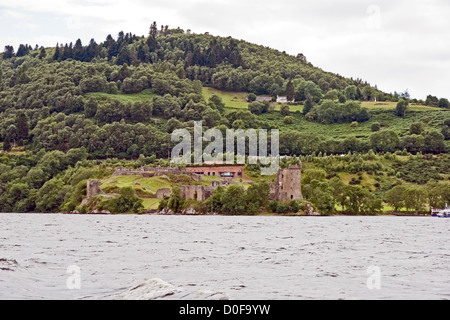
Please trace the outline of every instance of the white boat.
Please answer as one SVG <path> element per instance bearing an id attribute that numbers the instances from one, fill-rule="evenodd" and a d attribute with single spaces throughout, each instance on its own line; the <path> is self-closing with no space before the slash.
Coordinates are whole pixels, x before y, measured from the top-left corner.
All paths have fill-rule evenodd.
<path id="1" fill-rule="evenodd" d="M 441 209 L 431 208 L 431 215 L 435 217 L 444 218 L 450 218 L 450 208 L 446 203 L 446 205 L 444 209 Z"/>

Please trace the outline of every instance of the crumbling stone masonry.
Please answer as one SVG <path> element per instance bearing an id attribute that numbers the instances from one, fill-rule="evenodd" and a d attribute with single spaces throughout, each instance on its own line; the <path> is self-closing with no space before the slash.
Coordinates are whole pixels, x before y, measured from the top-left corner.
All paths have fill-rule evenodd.
<path id="1" fill-rule="evenodd" d="M 99 185 L 99 181 L 95 180 L 89 180 L 87 183 L 87 198 L 95 197 L 95 196 L 99 194 L 103 194 L 103 192 L 100 188 Z"/>
<path id="2" fill-rule="evenodd" d="M 164 199 L 166 197 L 170 197 L 172 193 L 171 189 L 169 188 L 161 188 L 163 189 L 158 189 L 156 193 L 156 198 L 160 199 Z"/>
<path id="3" fill-rule="evenodd" d="M 301 173 L 302 167 L 301 163 L 298 165 L 291 165 L 288 169 L 279 169 L 277 176 L 277 180 L 275 184 L 271 184 L 271 192 L 270 199 L 280 201 L 297 200 L 303 200 L 301 188 Z"/>
<path id="4" fill-rule="evenodd" d="M 192 200 L 203 201 L 211 197 L 216 188 L 217 187 L 206 187 L 202 185 L 189 185 L 187 186 L 182 186 L 180 187 L 181 193 L 181 197 L 185 200 Z"/>

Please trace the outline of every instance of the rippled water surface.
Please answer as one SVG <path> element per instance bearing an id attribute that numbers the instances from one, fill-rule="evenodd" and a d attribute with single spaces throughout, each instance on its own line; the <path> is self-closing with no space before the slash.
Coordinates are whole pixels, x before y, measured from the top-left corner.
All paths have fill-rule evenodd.
<path id="1" fill-rule="evenodd" d="M 146 299 L 155 298 L 178 299 L 213 299 L 217 298 L 274 300 L 281 299 L 450 299 L 450 252 L 449 243 L 450 219 L 403 217 L 341 217 L 319 218 L 277 217 L 222 217 L 218 216 L 198 217 L 163 216 L 102 216 L 23 214 L 0 214 L 0 299 Z M 367 282 L 372 275 L 367 272 L 372 265 L 381 270 L 380 289 L 368 289 Z M 76 274 L 66 273 L 71 265 L 79 268 L 80 289 L 69 290 L 66 282 Z"/>

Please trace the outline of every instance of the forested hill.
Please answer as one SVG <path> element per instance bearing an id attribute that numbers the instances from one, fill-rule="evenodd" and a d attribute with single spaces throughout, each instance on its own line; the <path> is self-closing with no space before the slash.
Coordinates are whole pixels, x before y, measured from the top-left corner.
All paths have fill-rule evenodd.
<path id="1" fill-rule="evenodd" d="M 160 28 L 154 22 L 148 36 L 139 37 L 121 32 L 115 40 L 110 34 L 104 42 L 97 44 L 93 39 L 86 47 L 78 40 L 69 44 L 59 44 L 54 48 L 43 48 L 21 45 L 16 51 L 8 45 L 0 56 L 0 137 L 4 150 L 23 145 L 28 150 L 36 152 L 40 150 L 66 152 L 72 149 L 84 148 L 92 159 L 109 157 L 136 158 L 142 154 L 146 156 L 167 157 L 170 140 L 169 135 L 174 129 L 184 127 L 191 128 L 193 120 L 203 120 L 205 127 L 283 129 L 281 151 L 286 154 L 307 154 L 314 152 L 340 153 L 351 151 L 364 152 L 372 149 L 383 152 L 409 148 L 413 151 L 438 153 L 445 152 L 444 139 L 448 139 L 449 131 L 442 113 L 427 114 L 424 124 L 431 125 L 429 132 L 443 135 L 430 137 L 434 145 L 428 149 L 420 138 L 400 145 L 400 138 L 405 135 L 404 126 L 422 118 L 407 111 L 409 103 L 427 104 L 430 108 L 415 111 L 448 110 L 449 104 L 447 99 L 429 96 L 426 102 L 410 101 L 408 94 L 384 93 L 359 79 L 354 80 L 324 71 L 314 66 L 301 54 L 294 56 L 243 41 L 204 34 L 193 34 L 180 29 Z M 396 114 L 399 120 L 385 119 L 386 124 L 375 121 L 380 110 L 367 108 L 363 104 L 375 101 L 388 107 L 390 103 L 399 103 L 389 115 Z M 275 107 L 267 102 L 246 103 L 261 95 L 273 97 L 286 95 L 292 106 Z M 348 124 L 352 123 L 354 132 L 335 132 L 322 128 L 317 124 Z M 393 130 L 372 141 L 367 129 L 368 124 Z M 305 136 L 308 125 L 298 128 L 299 121 L 317 125 Z M 341 147 L 340 142 L 346 138 L 357 139 Z M 400 127 L 392 126 L 389 122 L 403 123 Z M 418 134 L 427 133 L 421 129 Z"/>
<path id="2" fill-rule="evenodd" d="M 96 62 L 107 61 L 111 64 L 120 66 L 124 64 L 135 66 L 149 63 L 155 65 L 154 72 L 163 71 L 168 68 L 181 78 L 186 77 L 191 80 L 199 80 L 218 89 L 233 91 L 247 91 L 259 94 L 276 94 L 282 88 L 286 79 L 294 79 L 314 82 L 325 93 L 330 89 L 344 89 L 350 85 L 356 85 L 362 90 L 366 84 L 360 80 L 354 81 L 334 74 L 325 72 L 318 68 L 313 67 L 301 53 L 296 57 L 268 48 L 229 38 L 214 37 L 207 34 L 202 35 L 186 33 L 180 29 L 174 29 L 162 28 L 159 32 L 153 24 L 148 37 L 140 37 L 127 33 L 120 32 L 116 41 L 110 34 L 104 42 L 98 44 L 92 39 L 88 46 L 83 46 L 80 39 L 73 43 L 56 45 L 58 50 L 41 48 L 33 50 L 30 45 L 20 45 L 16 54 L 11 46 L 6 46 L 2 58 L 7 59 L 15 57 L 19 58 L 29 55 L 42 59 L 46 62 L 73 60 L 84 62 Z M 111 77 L 112 71 L 104 70 L 107 81 L 123 81 L 123 77 Z M 376 90 L 366 94 L 376 95 Z M 165 62 L 161 68 L 156 68 L 159 64 Z M 16 62 L 16 66 L 22 62 Z"/>
<path id="3" fill-rule="evenodd" d="M 17 48 L 6 46 L 0 57 L 0 212 L 51 212 L 75 210 L 86 195 L 86 179 L 105 179 L 117 166 L 170 165 L 168 158 L 172 147 L 171 134 L 177 127 L 193 130 L 194 122 L 202 120 L 204 130 L 215 127 L 224 132 L 228 129 L 280 129 L 280 151 L 283 155 L 300 156 L 307 162 L 320 157 L 324 162 L 310 162 L 311 174 L 305 173 L 305 179 L 342 179 L 343 184 L 362 183 L 366 194 L 381 201 L 386 193 L 396 185 L 448 181 L 448 156 L 450 133 L 449 100 L 431 96 L 425 101 L 411 100 L 408 94 L 384 93 L 360 79 L 350 79 L 324 71 L 310 64 L 302 53 L 295 56 L 243 41 L 204 34 L 194 34 L 180 29 L 158 28 L 153 23 L 148 36 L 139 37 L 121 32 L 116 39 L 110 36 L 103 42 L 60 44 L 52 48 L 24 45 Z M 325 197 L 306 193 L 308 199 L 319 205 Z M 347 189 L 338 188 L 344 197 L 342 204 L 347 206 Z M 276 103 L 277 96 L 285 96 L 290 103 Z M 328 198 L 331 186 L 321 183 Z M 312 165 L 320 167 L 321 173 L 315 176 Z M 259 171 L 249 166 L 249 174 Z M 435 190 L 444 190 L 439 182 Z M 326 155 L 336 155 L 334 161 Z M 406 168 L 395 175 L 399 168 Z M 426 153 L 426 162 L 421 158 Z"/>

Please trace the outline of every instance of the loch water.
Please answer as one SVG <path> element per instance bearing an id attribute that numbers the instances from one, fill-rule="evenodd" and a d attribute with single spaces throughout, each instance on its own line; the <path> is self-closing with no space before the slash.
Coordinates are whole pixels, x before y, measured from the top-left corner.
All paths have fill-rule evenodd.
<path id="1" fill-rule="evenodd" d="M 400 217 L 386 216 L 364 217 L 293 217 L 259 216 L 253 217 L 112 215 L 0 214 L 0 299 L 230 299 L 234 300 L 395 299 L 450 299 L 450 220 L 430 217 Z"/>

